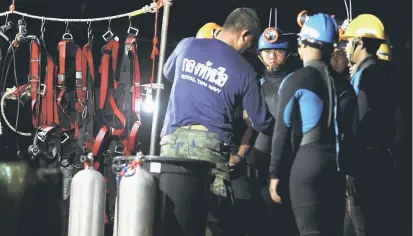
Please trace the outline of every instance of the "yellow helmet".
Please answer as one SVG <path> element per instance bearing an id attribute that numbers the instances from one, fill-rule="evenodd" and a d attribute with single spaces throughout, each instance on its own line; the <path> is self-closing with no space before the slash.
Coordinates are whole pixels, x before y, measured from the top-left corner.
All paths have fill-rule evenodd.
<path id="1" fill-rule="evenodd" d="M 362 38 L 372 38 L 381 40 L 385 40 L 385 32 L 384 27 L 381 21 L 376 16 L 369 14 L 362 14 L 358 16 L 353 20 L 352 20 L 346 28 L 344 33 L 343 38 L 355 37 Z"/>
<path id="2" fill-rule="evenodd" d="M 213 22 L 210 22 L 201 27 L 197 33 L 196 38 L 212 38 L 216 37 L 217 33 L 218 32 L 223 28 L 219 25 Z"/>
<path id="3" fill-rule="evenodd" d="M 379 50 L 377 52 L 377 57 L 381 60 L 388 61 L 392 60 L 392 51 L 391 46 L 387 43 L 382 43 L 380 46 Z"/>

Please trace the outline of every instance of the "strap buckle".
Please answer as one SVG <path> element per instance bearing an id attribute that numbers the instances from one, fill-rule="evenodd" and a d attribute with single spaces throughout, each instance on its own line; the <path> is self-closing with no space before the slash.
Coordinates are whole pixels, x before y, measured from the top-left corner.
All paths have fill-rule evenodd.
<path id="1" fill-rule="evenodd" d="M 46 89 L 46 87 L 47 89 L 46 84 L 40 84 L 40 95 L 43 96 L 45 95 Z"/>
<path id="2" fill-rule="evenodd" d="M 130 26 L 127 31 L 128 34 L 131 35 L 137 36 L 139 32 L 140 31 L 136 28 Z"/>
<path id="3" fill-rule="evenodd" d="M 82 116 L 81 114 L 82 119 L 85 119 L 87 115 L 87 106 L 83 106 L 82 104 L 83 107 Z M 83 103 L 79 103 L 81 104 Z"/>
<path id="4" fill-rule="evenodd" d="M 85 88 L 83 89 L 85 92 L 85 100 L 88 101 L 89 99 L 89 92 L 92 92 L 86 88 L 85 90 Z"/>
<path id="5" fill-rule="evenodd" d="M 73 38 L 72 34 L 68 33 L 64 33 L 62 37 L 62 39 L 69 40 L 73 40 Z"/>
<path id="6" fill-rule="evenodd" d="M 87 114 L 87 105 L 83 104 L 81 100 L 79 99 L 77 99 L 77 101 L 80 105 L 80 107 L 81 105 L 83 109 L 82 112 L 82 116 L 81 114 L 82 119 L 85 119 Z"/>
<path id="7" fill-rule="evenodd" d="M 61 144 L 63 144 L 67 142 L 67 139 L 68 141 L 70 137 L 69 136 L 67 133 L 63 133 L 64 139 L 65 140 L 61 141 Z"/>
<path id="8" fill-rule="evenodd" d="M 37 138 L 42 142 L 44 142 L 45 141 L 47 132 L 43 131 L 37 133 Z"/>
<path id="9" fill-rule="evenodd" d="M 111 32 L 113 31 L 108 30 L 110 31 L 107 31 L 104 35 L 103 33 L 102 38 L 106 41 L 110 40 L 108 39 L 110 38 L 114 36 L 115 35 Z"/>

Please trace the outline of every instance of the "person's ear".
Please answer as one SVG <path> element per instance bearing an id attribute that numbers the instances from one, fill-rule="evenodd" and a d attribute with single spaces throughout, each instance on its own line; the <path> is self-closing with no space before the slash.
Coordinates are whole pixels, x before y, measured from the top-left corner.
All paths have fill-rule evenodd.
<path id="1" fill-rule="evenodd" d="M 251 32 L 248 30 L 243 30 L 240 35 L 240 37 L 242 41 L 242 42 L 246 42 L 248 37 L 251 36 Z"/>

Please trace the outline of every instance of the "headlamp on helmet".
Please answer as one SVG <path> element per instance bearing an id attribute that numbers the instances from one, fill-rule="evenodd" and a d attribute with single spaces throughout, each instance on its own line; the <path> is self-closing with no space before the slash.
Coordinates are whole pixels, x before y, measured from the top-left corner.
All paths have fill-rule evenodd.
<path id="1" fill-rule="evenodd" d="M 305 19 L 305 21 L 298 36 L 299 36 L 299 42 L 304 43 L 308 42 L 311 45 L 315 45 L 316 47 L 320 45 L 329 44 L 333 44 L 337 43 L 338 39 L 338 29 L 337 22 L 333 18 L 333 17 L 327 14 L 321 13 L 316 14 L 308 17 L 305 12 L 301 12 L 296 21 L 300 23 L 299 19 Z"/>
<path id="2" fill-rule="evenodd" d="M 263 50 L 274 49 L 278 49 L 287 50 L 289 49 L 289 45 L 288 41 L 284 38 L 283 34 L 284 34 L 282 30 L 272 27 L 268 27 L 270 28 L 265 29 L 259 38 L 257 51 L 259 52 Z"/>

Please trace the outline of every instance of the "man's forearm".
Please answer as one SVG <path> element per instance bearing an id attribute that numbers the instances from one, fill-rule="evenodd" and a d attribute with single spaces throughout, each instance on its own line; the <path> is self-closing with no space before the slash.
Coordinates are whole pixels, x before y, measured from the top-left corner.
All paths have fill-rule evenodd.
<path id="1" fill-rule="evenodd" d="M 248 127 L 243 136 L 240 146 L 238 150 L 238 155 L 242 156 L 240 157 L 245 157 L 251 146 L 252 145 L 253 137 L 256 132 L 253 128 L 252 125 L 251 121 L 248 118 L 246 111 L 243 111 L 243 118 L 246 123 Z"/>
<path id="2" fill-rule="evenodd" d="M 241 144 L 238 150 L 238 155 L 245 157 L 245 156 L 249 150 L 251 146 L 253 133 L 254 131 L 252 127 L 250 125 L 244 134 L 244 135 L 241 141 Z"/>

